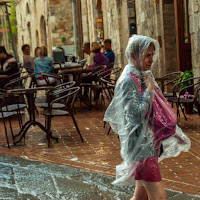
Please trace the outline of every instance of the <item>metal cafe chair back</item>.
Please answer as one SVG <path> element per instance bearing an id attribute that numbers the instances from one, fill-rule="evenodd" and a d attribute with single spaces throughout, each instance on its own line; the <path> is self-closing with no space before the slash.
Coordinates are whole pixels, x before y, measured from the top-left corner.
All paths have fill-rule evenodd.
<path id="1" fill-rule="evenodd" d="M 69 88 L 65 88 L 55 93 L 56 96 L 60 96 L 51 101 L 47 103 L 49 104 L 48 109 L 42 110 L 41 114 L 45 116 L 45 125 L 47 130 L 48 146 L 50 146 L 50 140 L 53 136 L 52 137 L 51 126 L 51 122 L 53 117 L 58 116 L 71 116 L 74 124 L 79 135 L 82 141 L 83 142 L 84 142 L 80 131 L 75 119 L 74 114 L 74 104 L 78 93 L 80 89 L 80 87 L 73 87 Z M 58 102 L 63 101 L 64 99 L 65 108 L 63 109 L 53 109 L 53 105 Z"/>
<path id="2" fill-rule="evenodd" d="M 0 121 L 3 122 L 4 130 L 6 138 L 8 149 L 10 146 L 9 141 L 8 130 L 6 121 L 8 120 L 10 131 L 11 131 L 12 139 L 14 138 L 13 133 L 13 131 L 10 118 L 14 115 L 14 112 L 9 111 L 8 109 L 5 95 L 7 94 L 0 92 Z"/>
<path id="3" fill-rule="evenodd" d="M 173 95 L 172 91 L 171 93 L 165 91 L 167 87 L 171 85 L 174 86 L 175 84 L 176 83 L 182 81 L 182 78 L 184 74 L 184 72 L 180 71 L 176 72 L 174 72 L 166 74 L 160 77 L 160 80 L 162 80 L 161 83 L 161 91 L 162 91 L 164 96 L 167 97 L 173 96 Z"/>
<path id="4" fill-rule="evenodd" d="M 177 116 L 180 116 L 179 107 L 180 107 L 185 119 L 186 121 L 187 119 L 187 118 L 185 114 L 184 108 L 182 106 L 187 104 L 188 105 L 193 105 L 195 104 L 197 106 L 199 114 L 200 115 L 199 103 L 197 99 L 197 98 L 199 94 L 200 88 L 199 90 L 200 84 L 200 77 L 196 77 L 188 79 L 187 79 L 175 84 L 173 90 L 173 97 L 168 97 L 167 100 L 172 103 L 172 108 L 174 103 L 175 103 L 177 108 Z M 182 96 L 187 90 L 189 93 L 193 93 L 192 98 L 182 98 Z M 187 83 L 187 86 L 181 88 L 181 86 L 180 85 L 184 83 Z"/>
<path id="5" fill-rule="evenodd" d="M 37 104 L 40 108 L 47 109 L 49 105 L 48 106 L 48 102 L 52 101 L 56 98 L 60 96 L 57 95 L 59 95 L 59 91 L 61 91 L 61 90 L 66 88 L 69 89 L 69 88 L 74 86 L 77 83 L 74 81 L 70 81 L 72 82 L 66 82 L 58 85 L 54 87 L 53 88 L 52 90 L 48 91 L 47 91 L 46 95 L 47 93 L 46 103 L 41 103 Z M 59 102 L 61 103 L 54 103 L 52 109 L 60 109 L 65 107 L 66 106 L 62 103 L 64 102 Z"/>

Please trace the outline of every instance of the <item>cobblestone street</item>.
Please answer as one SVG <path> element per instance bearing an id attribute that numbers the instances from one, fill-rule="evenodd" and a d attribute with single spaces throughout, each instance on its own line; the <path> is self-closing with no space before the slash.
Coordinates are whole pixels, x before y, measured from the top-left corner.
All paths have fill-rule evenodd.
<path id="1" fill-rule="evenodd" d="M 1 154 L 0 159 L 0 171 L 1 175 L 0 182 L 0 199 L 25 200 L 51 200 L 84 200 L 88 199 L 95 200 L 128 200 L 132 197 L 133 193 L 133 187 L 117 187 L 110 184 L 114 177 L 93 173 L 73 168 L 51 164 L 14 157 Z M 200 198 L 185 194 L 177 192 L 167 190 L 167 199 L 172 200 L 196 200 L 200 199 Z"/>
<path id="2" fill-rule="evenodd" d="M 111 131 L 111 132 L 108 136 L 107 134 L 109 126 L 107 125 L 104 129 L 102 120 L 104 113 L 99 108 L 89 109 L 85 107 L 81 108 L 79 107 L 79 103 L 77 103 L 75 116 L 85 142 L 82 143 L 70 117 L 54 117 L 52 126 L 54 135 L 60 137 L 59 142 L 53 141 L 50 148 L 47 147 L 47 142 L 45 134 L 40 129 L 36 127 L 31 128 L 26 136 L 25 146 L 14 146 L 9 149 L 6 146 L 6 141 L 3 133 L 0 134 L 1 140 L 0 153 L 27 159 L 70 167 L 84 170 L 90 172 L 112 176 L 115 177 L 115 166 L 121 163 L 119 139 L 115 133 Z M 199 168 L 200 162 L 199 153 L 200 155 L 199 140 L 200 135 L 199 128 L 199 117 L 197 114 L 188 115 L 188 123 L 183 118 L 179 119 L 179 125 L 190 138 L 192 142 L 192 147 L 188 153 L 183 153 L 176 158 L 164 160 L 160 165 L 165 188 L 176 191 L 194 195 L 200 195 L 200 175 Z M 13 125 L 15 133 L 19 130 L 17 122 L 15 120 Z M 38 117 L 40 122 L 44 123 L 44 118 L 40 114 Z"/>

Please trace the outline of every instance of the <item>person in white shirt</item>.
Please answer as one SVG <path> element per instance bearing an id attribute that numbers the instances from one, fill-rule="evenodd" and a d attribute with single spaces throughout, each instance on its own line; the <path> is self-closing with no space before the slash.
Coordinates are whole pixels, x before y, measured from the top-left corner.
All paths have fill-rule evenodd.
<path id="1" fill-rule="evenodd" d="M 84 44 L 83 49 L 82 47 L 83 52 L 89 55 L 87 59 L 87 61 L 85 67 L 86 68 L 90 68 L 91 66 L 92 64 L 93 66 L 94 60 L 93 61 L 94 53 L 91 52 L 90 47 L 90 43 L 88 42 Z"/>

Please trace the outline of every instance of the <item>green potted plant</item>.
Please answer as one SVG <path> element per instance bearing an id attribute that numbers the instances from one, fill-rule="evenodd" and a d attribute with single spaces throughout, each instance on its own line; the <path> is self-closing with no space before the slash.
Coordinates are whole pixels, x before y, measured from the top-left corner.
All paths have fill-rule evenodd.
<path id="1" fill-rule="evenodd" d="M 182 77 L 180 81 L 180 78 L 177 82 L 183 81 L 188 79 L 193 78 L 193 69 L 189 70 L 187 70 L 185 71 L 183 76 Z M 192 81 L 189 81 L 185 82 L 180 84 L 181 89 L 192 84 Z"/>
<path id="2" fill-rule="evenodd" d="M 179 81 L 183 81 L 188 79 L 193 78 L 193 69 L 189 70 L 186 70 L 183 75 L 181 79 L 177 80 Z M 183 92 L 185 93 L 181 95 L 181 98 L 185 98 L 192 99 L 193 97 L 193 89 L 192 87 L 187 89 Z M 184 104 L 185 111 L 188 115 L 189 114 L 193 113 L 193 105 L 191 104 Z M 191 80 L 189 81 L 185 81 L 187 82 L 180 83 L 180 89 L 184 88 L 192 84 L 194 82 Z"/>

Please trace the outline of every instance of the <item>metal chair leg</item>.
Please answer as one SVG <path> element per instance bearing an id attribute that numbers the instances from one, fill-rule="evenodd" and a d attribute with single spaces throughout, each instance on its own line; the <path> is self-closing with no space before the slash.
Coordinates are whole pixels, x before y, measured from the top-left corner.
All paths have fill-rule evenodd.
<path id="1" fill-rule="evenodd" d="M 14 140 L 14 136 L 12 127 L 11 122 L 9 117 L 8 119 L 10 128 L 12 136 L 13 142 Z"/>
<path id="2" fill-rule="evenodd" d="M 71 115 L 72 119 L 77 130 L 78 134 L 79 134 L 82 141 L 83 143 L 84 141 L 81 134 L 75 119 L 72 113 Z"/>
<path id="3" fill-rule="evenodd" d="M 110 126 L 107 134 L 109 135 L 111 130 L 111 128 Z"/>
<path id="4" fill-rule="evenodd" d="M 48 147 L 50 147 L 50 140 L 51 136 L 50 138 L 51 130 L 51 116 L 47 116 L 47 128 L 46 126 L 47 130 L 47 135 L 48 143 Z"/>
<path id="5" fill-rule="evenodd" d="M 7 131 L 5 119 L 3 119 L 4 127 L 5 134 L 7 142 L 8 148 L 10 148 L 8 136 Z"/>
<path id="6" fill-rule="evenodd" d="M 105 129 L 106 122 L 104 120 L 104 126 L 103 126 Z"/>
<path id="7" fill-rule="evenodd" d="M 184 108 L 182 108 L 181 104 L 180 107 L 184 116 L 184 117 L 187 122 L 187 118 L 184 111 Z"/>

